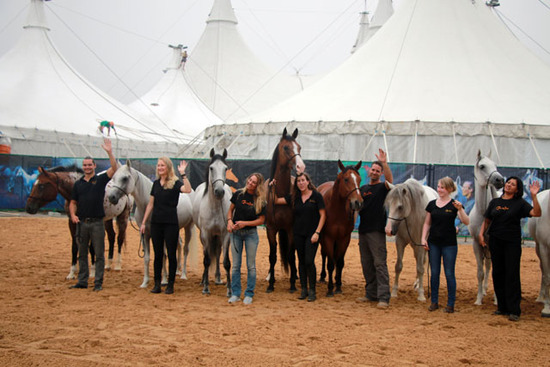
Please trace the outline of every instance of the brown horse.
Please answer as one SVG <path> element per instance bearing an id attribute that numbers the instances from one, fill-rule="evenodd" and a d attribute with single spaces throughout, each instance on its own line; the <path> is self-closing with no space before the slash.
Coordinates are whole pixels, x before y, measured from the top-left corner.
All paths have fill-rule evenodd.
<path id="1" fill-rule="evenodd" d="M 362 162 L 360 161 L 354 166 L 345 167 L 339 159 L 338 164 L 341 172 L 337 175 L 336 181 L 325 182 L 318 187 L 319 192 L 323 195 L 326 211 L 326 219 L 321 236 L 321 252 L 323 259 L 323 265 L 321 275 L 321 281 L 325 276 L 325 268 L 324 270 L 325 259 L 328 258 L 327 268 L 328 268 L 329 279 L 327 293 L 327 297 L 331 297 L 336 293 L 342 293 L 341 288 L 342 283 L 341 278 L 344 265 L 344 258 L 349 244 L 355 221 L 355 213 L 361 209 L 363 201 L 360 191 L 361 176 L 358 171 L 361 166 Z M 336 271 L 335 278 L 336 290 L 333 292 L 334 287 L 332 275 L 334 270 L 336 264 Z"/>
<path id="2" fill-rule="evenodd" d="M 74 166 L 68 167 L 57 167 L 47 170 L 40 167 L 38 169 L 40 173 L 27 200 L 26 211 L 31 214 L 35 214 L 39 208 L 56 199 L 58 193 L 66 200 L 65 206 L 65 210 L 68 215 L 68 204 L 70 200 L 73 187 L 76 180 L 82 176 L 83 172 Z M 109 252 L 107 268 L 110 268 L 114 253 L 114 243 L 116 238 L 118 246 L 118 260 L 115 269 L 120 270 L 120 264 L 121 252 L 125 237 L 130 211 L 133 204 L 133 200 L 129 200 L 119 205 L 114 206 L 109 203 L 104 203 L 106 217 L 105 218 L 105 229 L 107 233 L 109 242 Z M 66 279 L 74 279 L 76 275 L 76 264 L 78 256 L 78 247 L 75 236 L 76 230 L 76 225 L 69 220 L 69 227 L 72 239 L 72 255 L 71 270 Z M 117 221 L 118 233 L 117 239 L 112 220 L 116 217 Z M 93 266 L 95 257 L 92 245 L 90 251 Z"/>
<path id="3" fill-rule="evenodd" d="M 270 267 L 268 277 L 269 283 L 267 291 L 269 293 L 274 291 L 275 275 L 274 270 L 277 259 L 277 233 L 279 238 L 279 247 L 280 255 L 284 271 L 288 273 L 290 267 L 290 292 L 296 291 L 296 284 L 297 274 L 295 260 L 292 231 L 293 221 L 293 211 L 290 205 L 274 205 L 275 195 L 280 198 L 285 197 L 291 193 L 292 181 L 291 170 L 296 168 L 296 171 L 301 172 L 305 169 L 305 165 L 300 155 L 301 147 L 295 140 L 298 134 L 298 129 L 295 129 L 292 136 L 288 135 L 285 127 L 279 143 L 274 151 L 271 166 L 270 176 L 272 180 L 275 180 L 276 184 L 267 188 L 268 195 L 267 199 L 266 218 L 265 222 L 270 249 L 269 259 L 270 263 Z"/>

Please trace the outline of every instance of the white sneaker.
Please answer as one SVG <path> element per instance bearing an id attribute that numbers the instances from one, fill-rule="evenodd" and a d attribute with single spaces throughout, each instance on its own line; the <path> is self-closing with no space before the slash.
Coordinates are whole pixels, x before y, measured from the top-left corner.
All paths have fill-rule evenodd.
<path id="1" fill-rule="evenodd" d="M 246 296 L 244 299 L 243 304 L 248 305 L 249 305 L 253 302 L 253 298 L 249 296 Z"/>
<path id="2" fill-rule="evenodd" d="M 235 295 L 234 295 L 230 297 L 228 301 L 229 304 L 233 304 L 238 302 L 241 301 L 239 297 Z"/>

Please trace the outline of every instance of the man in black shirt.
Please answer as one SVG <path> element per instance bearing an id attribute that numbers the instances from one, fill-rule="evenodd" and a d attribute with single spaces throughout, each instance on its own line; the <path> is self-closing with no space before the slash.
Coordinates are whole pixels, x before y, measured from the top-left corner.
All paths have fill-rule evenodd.
<path id="1" fill-rule="evenodd" d="M 69 207 L 70 215 L 72 222 L 77 224 L 77 236 L 79 247 L 79 267 L 78 282 L 70 288 L 88 288 L 88 283 L 89 272 L 88 265 L 88 245 L 91 240 L 96 256 L 96 271 L 95 276 L 94 291 L 98 291 L 102 290 L 104 267 L 104 241 L 105 231 L 103 219 L 105 215 L 103 205 L 106 185 L 117 169 L 117 163 L 112 151 L 112 145 L 110 139 L 105 138 L 102 147 L 108 154 L 111 166 L 105 174 L 98 176 L 95 171 L 96 167 L 95 161 L 90 157 L 84 158 L 82 168 L 84 172 L 84 176 L 75 182 Z"/>
<path id="2" fill-rule="evenodd" d="M 387 156 L 383 150 L 379 148 L 379 154 L 375 156 L 378 160 L 372 163 L 368 173 L 370 180 L 369 184 L 362 186 L 360 190 L 363 200 L 363 206 L 360 212 L 359 239 L 359 245 L 362 268 L 366 284 L 366 296 L 358 299 L 361 301 L 378 301 L 378 308 L 384 309 L 388 307 L 390 298 L 389 277 L 387 266 L 387 260 L 386 237 L 385 233 L 386 215 L 384 204 L 385 199 L 390 189 L 387 184 L 393 182 L 392 173 L 387 163 Z M 380 181 L 381 175 L 385 174 L 385 182 Z"/>

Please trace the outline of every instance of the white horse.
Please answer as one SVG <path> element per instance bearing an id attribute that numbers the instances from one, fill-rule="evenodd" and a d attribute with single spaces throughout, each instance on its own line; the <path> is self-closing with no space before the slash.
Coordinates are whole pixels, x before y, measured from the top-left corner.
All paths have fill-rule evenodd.
<path id="1" fill-rule="evenodd" d="M 389 235 L 396 235 L 396 240 L 397 258 L 395 266 L 395 279 L 391 294 L 392 297 L 397 297 L 399 277 L 403 267 L 403 256 L 405 247 L 410 243 L 413 248 L 416 261 L 417 274 L 414 286 L 418 293 L 418 301 L 426 301 L 423 284 L 423 280 L 424 270 L 427 258 L 425 249 L 421 245 L 422 229 L 426 214 L 426 207 L 428 202 L 437 198 L 437 194 L 435 190 L 428 186 L 421 185 L 417 180 L 411 178 L 400 184 L 394 185 L 389 184 L 391 189 L 386 198 L 385 204 L 388 211 L 388 220 L 386 226 L 386 233 Z"/>
<path id="2" fill-rule="evenodd" d="M 474 167 L 475 191 L 475 203 L 469 215 L 470 223 L 468 227 L 473 243 L 473 249 L 476 260 L 477 268 L 478 290 L 475 305 L 481 305 L 483 297 L 487 294 L 488 282 L 491 266 L 491 262 L 488 247 L 484 248 L 479 244 L 478 237 L 481 226 L 484 220 L 484 214 L 491 200 L 497 197 L 497 190 L 503 187 L 504 183 L 504 178 L 498 171 L 496 165 L 488 156 L 484 156 L 478 151 L 476 163 Z"/>
<path id="3" fill-rule="evenodd" d="M 531 237 L 535 240 L 537 257 L 539 257 L 542 276 L 541 279 L 541 286 L 539 296 L 537 302 L 545 303 L 541 315 L 543 317 L 550 317 L 550 205 L 549 194 L 550 190 L 545 190 L 538 193 L 537 197 L 542 209 L 542 216 L 529 218 L 528 224 Z"/>
<path id="4" fill-rule="evenodd" d="M 203 246 L 204 260 L 204 271 L 202 279 L 203 290 L 202 294 L 210 294 L 208 274 L 212 259 L 216 259 L 216 274 L 215 276 L 216 284 L 222 284 L 219 266 L 220 254 L 223 250 L 223 264 L 227 274 L 227 296 L 231 297 L 229 246 L 229 234 L 227 230 L 227 223 L 226 216 L 230 206 L 230 201 L 232 194 L 230 187 L 225 183 L 227 166 L 225 162 L 227 156 L 227 152 L 224 148 L 223 155 L 215 154 L 213 148 L 210 153 L 211 160 L 208 167 L 206 175 L 206 181 L 199 185 L 196 190 L 193 205 L 193 216 L 195 224 L 200 231 L 200 238 Z"/>
<path id="5" fill-rule="evenodd" d="M 134 216 L 139 226 L 142 222 L 146 207 L 149 201 L 151 189 L 153 184 L 151 180 L 146 176 L 132 167 L 129 159 L 126 164 L 119 168 L 112 177 L 113 186 L 106 189 L 106 195 L 111 203 L 116 203 L 123 197 L 131 195 L 134 197 L 136 205 Z M 183 269 L 181 279 L 187 279 L 186 271 L 187 259 L 189 252 L 189 244 L 193 244 L 192 237 L 193 228 L 192 209 L 192 200 L 194 193 L 180 194 L 177 208 L 179 228 L 185 228 L 185 233 Z M 143 238 L 144 262 L 144 277 L 140 288 L 146 288 L 150 279 L 149 274 L 151 227 L 149 218 Z M 163 275 L 162 284 L 167 284 L 166 271 L 163 271 Z M 181 237 L 179 240 L 179 247 L 181 247 Z M 182 268 L 178 263 L 178 269 Z M 178 262 L 181 263 L 181 256 Z M 181 249 L 177 251 L 181 254 Z"/>

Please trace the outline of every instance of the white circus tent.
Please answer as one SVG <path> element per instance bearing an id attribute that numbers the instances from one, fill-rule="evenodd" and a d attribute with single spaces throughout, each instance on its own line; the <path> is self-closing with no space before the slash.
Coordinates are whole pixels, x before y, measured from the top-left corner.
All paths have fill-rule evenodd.
<path id="1" fill-rule="evenodd" d="M 196 46 L 190 52 L 186 67 L 186 77 L 190 85 L 202 101 L 218 116 L 225 122 L 233 122 L 243 117 L 248 118 L 253 114 L 271 107 L 275 104 L 303 90 L 304 78 L 297 75 L 287 75 L 268 66 L 252 52 L 240 34 L 238 28 L 238 21 L 231 4 L 231 0 L 215 0 L 207 21 L 205 30 Z"/>
<path id="2" fill-rule="evenodd" d="M 477 150 L 491 151 L 498 164 L 505 166 L 547 167 L 550 163 L 550 67 L 524 47 L 494 13 L 498 11 L 477 0 L 410 0 L 403 3 L 379 31 L 343 64 L 303 92 L 272 108 L 234 125 L 221 125 L 208 128 L 206 137 L 220 146 L 232 144 L 232 156 L 239 153 L 238 140 L 246 143 L 250 157 L 267 157 L 284 127 L 299 127 L 304 158 L 319 159 L 372 160 L 378 147 L 386 147 L 393 162 L 460 164 L 473 164 Z"/>
<path id="3" fill-rule="evenodd" d="M 159 82 L 147 93 L 128 106 L 150 121 L 155 121 L 160 118 L 171 130 L 187 141 L 201 141 L 201 133 L 208 127 L 222 123 L 221 119 L 202 103 L 189 86 L 185 78 L 187 73 L 183 59 L 183 54 L 186 50 L 183 45 L 172 46 L 172 55 L 171 60 Z"/>
<path id="4" fill-rule="evenodd" d="M 366 10 L 361 13 L 360 28 L 356 41 L 352 48 L 352 53 L 353 53 L 370 39 L 381 28 L 394 12 L 392 0 L 379 0 L 373 15 L 369 21 L 369 14 Z"/>
<path id="5" fill-rule="evenodd" d="M 177 144 L 182 142 L 180 137 L 168 128 L 163 121 L 147 121 L 98 89 L 77 72 L 63 57 L 56 48 L 49 35 L 50 30 L 46 22 L 43 0 L 32 0 L 27 21 L 22 35 L 17 44 L 0 59 L 0 132 L 11 139 L 11 154 L 65 157 L 82 157 L 88 155 L 100 157 L 105 155 L 101 148 L 102 136 L 98 131 L 99 121 L 114 121 L 118 138 L 113 143 L 119 157 L 156 157 L 162 154 L 174 154 L 178 149 Z M 116 137 L 112 131 L 111 138 Z"/>

